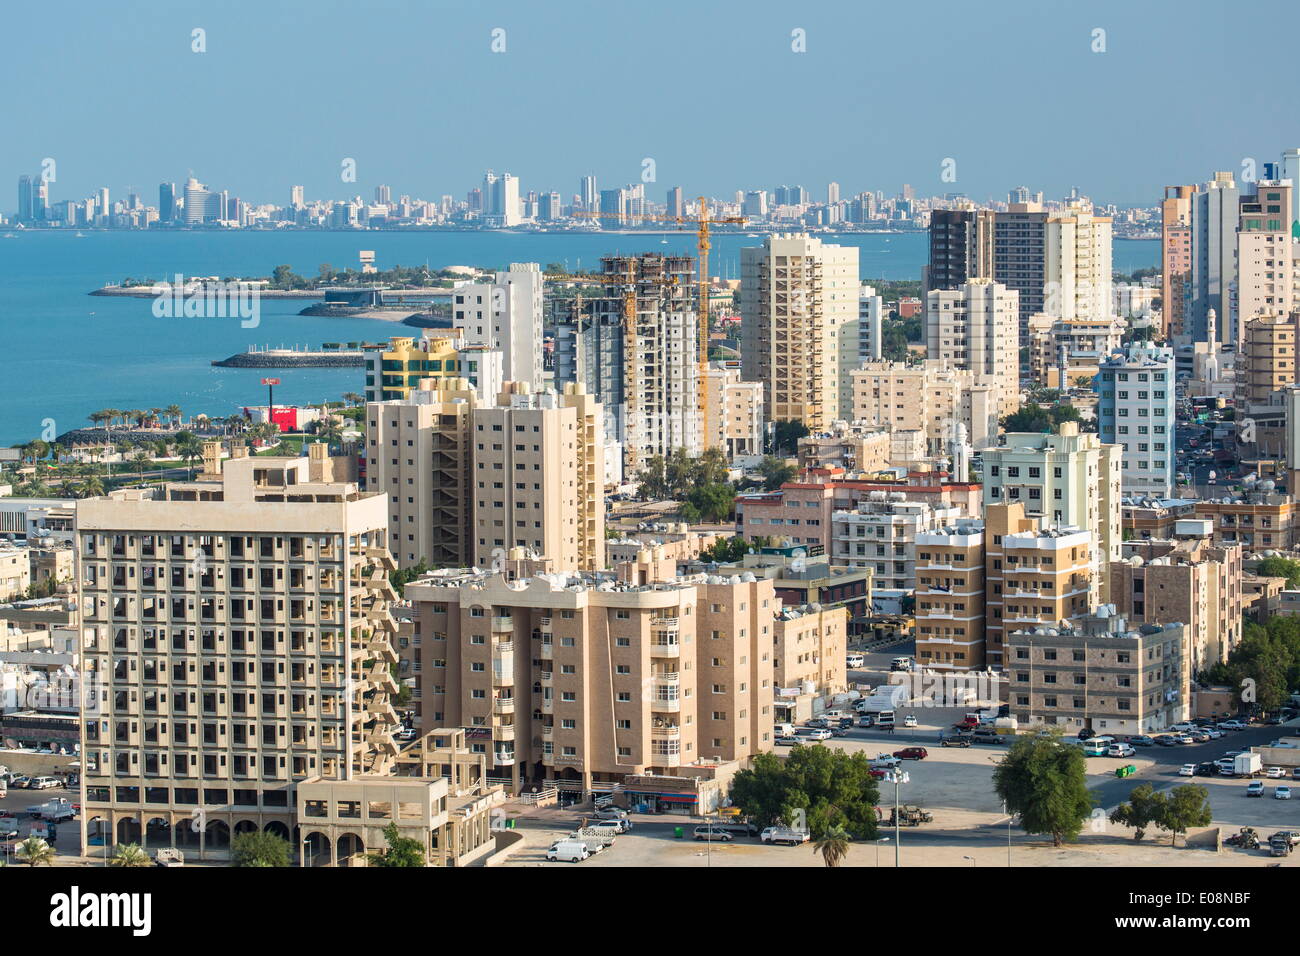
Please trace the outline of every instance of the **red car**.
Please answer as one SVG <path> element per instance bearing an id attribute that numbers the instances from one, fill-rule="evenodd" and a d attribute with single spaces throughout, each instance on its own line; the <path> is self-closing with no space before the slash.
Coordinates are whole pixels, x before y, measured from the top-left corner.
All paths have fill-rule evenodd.
<path id="1" fill-rule="evenodd" d="M 903 760 L 914 759 L 919 760 L 928 757 L 928 751 L 922 747 L 908 747 L 893 753 L 893 757 Z"/>
<path id="2" fill-rule="evenodd" d="M 880 768 L 870 769 L 869 773 L 872 777 L 878 779 L 884 778 L 887 773 L 886 769 Z"/>

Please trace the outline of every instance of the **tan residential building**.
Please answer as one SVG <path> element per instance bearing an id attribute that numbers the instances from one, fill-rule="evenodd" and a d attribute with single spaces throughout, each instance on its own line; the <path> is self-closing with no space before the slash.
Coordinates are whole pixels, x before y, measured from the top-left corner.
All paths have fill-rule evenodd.
<path id="1" fill-rule="evenodd" d="M 28 547 L 19 548 L 7 543 L 0 544 L 0 602 L 23 598 L 31 582 L 31 563 Z"/>
<path id="2" fill-rule="evenodd" d="M 740 298 L 742 367 L 745 380 L 763 383 L 765 421 L 799 420 L 811 431 L 821 431 L 844 415 L 840 407 L 847 402 L 848 372 L 858 364 L 858 249 L 831 245 L 804 234 L 775 234 L 767 236 L 762 247 L 742 249 Z"/>
<path id="3" fill-rule="evenodd" d="M 947 444 L 957 436 L 954 426 L 959 422 L 965 429 L 965 441 L 978 449 L 996 441 L 999 410 L 997 384 L 967 370 L 960 369 L 942 360 L 927 360 L 917 365 L 885 361 L 871 362 L 850 372 L 853 420 L 867 425 L 895 430 L 920 430 L 926 436 L 928 453 L 938 456 L 947 453 Z"/>
<path id="4" fill-rule="evenodd" d="M 353 458 L 329 458 L 324 444 L 310 445 L 307 458 L 248 457 L 240 446 L 223 466 L 217 442 L 204 444 L 203 471 L 194 481 L 167 485 L 161 499 L 133 489 L 78 503 L 78 604 L 82 611 L 82 665 L 90 701 L 82 724 L 82 841 L 101 833 L 108 841 L 197 848 L 201 856 L 225 854 L 233 834 L 266 829 L 292 841 L 297 813 L 296 788 L 314 779 L 343 782 L 388 771 L 397 749 L 391 736 L 398 718 L 391 704 L 394 624 L 387 573 L 395 566 L 386 547 L 387 508 L 383 496 L 359 491 Z"/>
<path id="5" fill-rule="evenodd" d="M 1122 343 L 1126 326 L 1119 318 L 1085 318 L 1063 319 L 1042 314 L 1029 317 L 1030 370 L 1033 381 L 1047 388 L 1062 389 L 1089 387 L 1101 364 Z M 1088 383 L 1079 383 L 1085 377 Z"/>
<path id="6" fill-rule="evenodd" d="M 775 721 L 802 722 L 813 715 L 815 701 L 824 701 L 847 690 L 847 608 L 805 604 L 782 607 L 774 614 L 774 649 Z"/>
<path id="7" fill-rule="evenodd" d="M 812 469 L 839 468 L 846 474 L 877 474 L 891 465 L 891 432 L 887 427 L 883 430 L 861 423 L 836 422 L 831 429 L 799 438 L 797 445 L 798 464 L 801 471 Z"/>
<path id="8" fill-rule="evenodd" d="M 1020 330 L 1018 293 L 990 279 L 973 277 L 957 289 L 932 291 L 927 294 L 926 327 L 927 358 L 973 372 L 978 383 L 993 385 L 999 415 L 1011 414 L 1018 407 Z"/>
<path id="9" fill-rule="evenodd" d="M 1088 613 L 1097 601 L 1092 583 L 1098 575 L 1094 559 L 1096 551 L 1093 534 L 1075 527 L 1047 527 L 1043 519 L 1027 517 L 1022 504 L 992 505 L 986 509 L 984 532 L 985 556 L 985 652 L 987 665 L 1000 670 L 1007 666 L 1004 644 L 1007 634 L 1017 629 L 1041 626 L 1054 627 Z"/>
<path id="10" fill-rule="evenodd" d="M 761 383 L 742 381 L 739 365 L 713 362 L 706 373 L 708 409 L 706 420 L 710 430 L 704 446 L 721 448 L 729 460 L 741 456 L 762 454 L 764 448 L 765 422 L 763 414 L 763 389 Z"/>
<path id="11" fill-rule="evenodd" d="M 1255 195 L 1241 197 L 1239 201 L 1240 218 L 1237 233 L 1237 282 L 1236 295 L 1238 322 L 1244 326 L 1255 316 L 1289 315 L 1300 308 L 1297 286 L 1291 219 L 1292 195 L 1295 185 L 1288 180 L 1257 181 Z"/>
<path id="12" fill-rule="evenodd" d="M 500 390 L 503 380 L 502 351 L 483 345 L 467 345 L 458 329 L 454 334 L 435 334 L 435 330 L 429 330 L 419 338 L 407 336 L 392 337 L 387 349 L 366 351 L 366 399 L 368 403 L 404 399 L 420 387 L 424 378 L 463 380 L 470 382 L 480 400 L 487 401 Z"/>
<path id="13" fill-rule="evenodd" d="M 478 401 L 471 385 L 467 380 L 423 378 L 405 399 L 368 403 L 366 410 L 366 489 L 385 494 L 388 500 L 388 548 L 402 568 L 411 568 L 423 560 L 430 566 L 461 566 L 471 561 L 471 523 L 473 498 L 468 493 L 472 468 L 471 414 Z"/>
<path id="14" fill-rule="evenodd" d="M 1208 521 L 1182 523 L 1201 526 L 1197 535 L 1174 539 L 1129 541 L 1124 543 L 1124 559 L 1109 566 L 1112 599 L 1119 611 L 1135 623 L 1183 623 L 1187 644 L 1184 656 L 1189 682 L 1194 674 L 1226 659 L 1240 641 L 1244 613 L 1242 551 L 1240 545 L 1213 546 Z"/>
<path id="15" fill-rule="evenodd" d="M 1300 340 L 1300 311 L 1287 314 L 1256 315 L 1242 318 L 1242 352 L 1237 361 L 1236 403 L 1244 425 L 1249 420 L 1252 424 L 1250 428 L 1242 427 L 1240 440 L 1243 445 L 1254 446 L 1254 453 L 1260 456 L 1281 457 L 1286 453 L 1286 431 L 1284 405 L 1273 405 L 1274 393 L 1297 383 L 1297 345 Z"/>
<path id="16" fill-rule="evenodd" d="M 1185 683 L 1184 638 L 1182 623 L 1132 625 L 1110 606 L 1105 607 L 1064 627 L 1033 627 L 1015 631 L 1008 637 L 1006 670 L 1010 711 L 1022 726 L 1055 725 L 1071 733 L 1086 727 L 1098 734 L 1143 734 L 1162 730 L 1190 716 L 1190 687 Z"/>
<path id="17" fill-rule="evenodd" d="M 694 576 L 667 583 L 636 585 L 563 572 L 510 583 L 500 574 L 476 571 L 434 572 L 406 586 L 405 597 L 412 602 L 414 628 L 409 653 L 423 728 L 465 728 L 470 747 L 488 756 L 488 773 L 519 791 L 524 785 L 543 784 L 584 792 L 612 789 L 629 775 L 675 774 L 700 760 L 738 760 L 772 747 L 773 616 L 778 606 L 772 583 L 750 575 L 729 579 Z"/>
<path id="18" fill-rule="evenodd" d="M 1066 320 L 1083 319 L 1102 321 L 1110 318 L 1112 306 L 1112 221 L 1110 217 L 1097 216 L 1077 208 L 1068 214 L 1047 217 L 1044 235 L 1044 312 Z"/>
<path id="19" fill-rule="evenodd" d="M 917 551 L 915 605 L 916 660 L 922 668 L 955 671 L 982 670 L 985 666 L 985 559 L 983 526 L 982 522 L 968 521 L 921 533 L 915 538 Z"/>
<path id="20" fill-rule="evenodd" d="M 480 567 L 494 567 L 512 547 L 526 548 L 555 562 L 556 570 L 598 570 L 604 567 L 604 442 L 600 406 L 574 383 L 566 384 L 564 393 L 530 391 L 521 383 L 508 383 L 495 405 L 471 410 L 473 476 L 461 493 L 472 496 L 473 563 Z"/>
<path id="21" fill-rule="evenodd" d="M 1076 422 L 1063 422 L 1057 434 L 1027 433 L 1007 433 L 999 447 L 986 449 L 982 454 L 984 473 L 983 497 L 985 508 L 998 503 L 1022 503 L 1027 517 L 1043 518 L 1046 526 L 1075 527 L 1093 534 L 1093 587 L 1099 593 L 1098 602 L 1107 601 L 1106 582 L 1103 572 L 1107 564 L 1120 558 L 1121 446 L 1102 443 L 1096 434 L 1081 433 Z"/>

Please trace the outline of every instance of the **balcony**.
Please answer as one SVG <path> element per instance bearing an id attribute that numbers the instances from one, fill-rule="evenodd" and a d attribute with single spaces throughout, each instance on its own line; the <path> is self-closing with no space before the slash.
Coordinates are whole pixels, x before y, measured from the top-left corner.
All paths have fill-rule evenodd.
<path id="1" fill-rule="evenodd" d="M 665 658 L 678 658 L 680 655 L 680 644 L 676 642 L 668 642 L 652 641 L 650 647 L 652 657 Z"/>
<path id="2" fill-rule="evenodd" d="M 511 697 L 499 697 L 494 699 L 493 708 L 493 713 L 501 715 L 510 715 L 515 713 L 515 700 Z"/>
<path id="3" fill-rule="evenodd" d="M 543 660 L 553 660 L 553 644 L 545 641 L 541 644 L 540 651 L 540 658 Z"/>
<path id="4" fill-rule="evenodd" d="M 495 766 L 512 766 L 515 762 L 515 753 L 513 749 L 505 750 L 506 749 L 493 750 L 493 762 Z"/>
<path id="5" fill-rule="evenodd" d="M 504 632 L 509 633 L 513 633 L 514 623 L 512 617 L 503 617 L 495 616 L 491 618 L 491 631 L 499 633 Z"/>
<path id="6" fill-rule="evenodd" d="M 667 725 L 669 726 L 652 727 L 651 732 L 651 738 L 658 740 L 680 740 L 681 734 L 680 726 L 674 725 Z"/>

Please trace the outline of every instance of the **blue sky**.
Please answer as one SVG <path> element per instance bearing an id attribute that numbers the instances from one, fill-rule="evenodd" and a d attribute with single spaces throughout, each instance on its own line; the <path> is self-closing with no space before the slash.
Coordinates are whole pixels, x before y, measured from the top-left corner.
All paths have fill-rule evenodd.
<path id="1" fill-rule="evenodd" d="M 1300 16 L 1296 6 L 1278 4 L 1257 26 L 1235 9 L 1200 0 L 911 0 L 783 0 L 557 0 L 497 3 L 433 0 L 47 0 L 6 5 L 0 79 L 0 209 L 13 210 L 17 176 L 37 172 L 44 156 L 58 163 L 51 199 L 81 198 L 106 184 L 118 199 L 131 184 L 155 203 L 158 181 L 197 178 L 249 200 L 285 202 L 294 182 L 316 197 L 368 196 L 379 182 L 419 197 L 463 196 L 489 167 L 519 175 L 524 189 L 557 189 L 568 199 L 588 171 L 605 187 L 639 181 L 644 157 L 656 160 L 655 199 L 678 183 L 690 194 L 801 183 L 820 198 L 833 179 L 846 196 L 866 188 L 896 193 L 906 181 L 923 194 L 958 190 L 977 199 L 1001 198 L 1018 183 L 1059 197 L 1075 184 L 1098 200 L 1150 205 L 1166 183 L 1204 181 L 1216 169 L 1240 170 L 1243 157 L 1269 162 L 1300 140 L 1288 66 Z M 357 183 L 340 182 L 340 162 L 356 159 Z M 941 162 L 956 159 L 957 183 L 940 182 Z M 207 52 L 191 52 L 191 30 L 206 30 Z M 806 53 L 791 51 L 794 29 L 806 31 Z M 495 28 L 505 29 L 505 53 L 490 50 Z M 1095 28 L 1105 29 L 1105 53 L 1091 51 Z"/>

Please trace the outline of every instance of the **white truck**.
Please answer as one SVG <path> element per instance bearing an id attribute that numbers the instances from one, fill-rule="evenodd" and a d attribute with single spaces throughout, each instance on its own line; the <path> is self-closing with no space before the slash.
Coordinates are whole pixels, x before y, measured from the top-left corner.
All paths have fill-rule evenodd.
<path id="1" fill-rule="evenodd" d="M 1262 758 L 1260 754 L 1252 751 L 1248 751 L 1236 755 L 1233 759 L 1233 769 L 1236 777 L 1254 777 L 1262 773 Z"/>
<path id="2" fill-rule="evenodd" d="M 888 684 L 879 686 L 871 695 L 857 702 L 855 709 L 860 713 L 879 713 L 885 711 L 893 711 L 908 703 L 910 699 L 910 692 L 908 686 L 901 684 Z"/>
<path id="3" fill-rule="evenodd" d="M 71 819 L 76 816 L 76 811 L 66 798 L 54 798 L 42 804 L 27 807 L 26 812 L 36 818 L 52 822 L 56 822 Z"/>
<path id="4" fill-rule="evenodd" d="M 795 846 L 809 841 L 811 835 L 806 831 L 785 827 L 774 826 L 765 829 L 760 833 L 760 838 L 763 843 L 780 844 Z"/>

